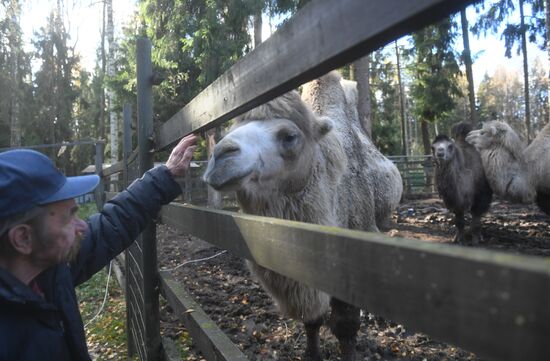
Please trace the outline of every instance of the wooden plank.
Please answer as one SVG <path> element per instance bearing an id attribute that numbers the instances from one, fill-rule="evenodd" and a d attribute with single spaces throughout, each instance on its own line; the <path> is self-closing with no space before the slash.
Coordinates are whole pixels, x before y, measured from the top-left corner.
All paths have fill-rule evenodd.
<path id="1" fill-rule="evenodd" d="M 137 147 L 133 152 L 132 151 L 128 157 L 128 161 L 127 159 L 128 164 L 131 164 L 135 162 L 137 158 L 139 153 L 139 149 Z"/>
<path id="2" fill-rule="evenodd" d="M 123 171 L 124 169 L 124 162 L 122 161 L 120 161 L 112 165 L 107 168 L 104 168 L 102 174 L 103 177 L 107 177 L 116 173 L 119 173 Z"/>
<path id="3" fill-rule="evenodd" d="M 106 191 L 105 194 L 105 200 L 108 201 L 112 199 L 118 194 L 120 193 L 118 192 L 112 192 Z"/>
<path id="4" fill-rule="evenodd" d="M 132 308 L 133 310 L 131 318 L 134 322 L 133 325 L 139 330 L 142 335 L 141 340 L 137 340 L 140 345 L 144 344 L 143 336 L 142 332 L 144 332 L 145 328 L 145 324 L 144 315 L 141 305 L 143 304 L 143 300 L 130 288 L 129 297 L 129 301 L 133 306 Z"/>
<path id="5" fill-rule="evenodd" d="M 204 356 L 206 360 L 230 360 L 241 361 L 248 360 L 246 357 L 216 325 L 204 312 L 200 307 L 177 281 L 171 276 L 169 272 L 160 272 L 160 280 L 162 291 L 169 303 L 185 326 L 191 335 L 194 343 Z"/>
<path id="6" fill-rule="evenodd" d="M 138 345 L 140 345 L 144 344 L 144 341 L 139 341 L 139 337 L 141 334 L 140 330 L 135 326 L 133 321 L 130 319 L 129 335 L 127 336 L 129 337 L 133 340 L 132 342 Z M 139 361 L 140 360 L 145 360 L 145 357 L 143 347 L 136 347 L 135 350 L 137 352 Z"/>
<path id="7" fill-rule="evenodd" d="M 128 179 L 129 183 L 133 182 L 136 179 L 140 177 L 139 169 L 139 165 L 138 162 L 134 161 L 134 162 L 128 164 Z"/>
<path id="8" fill-rule="evenodd" d="M 473 0 L 418 0 L 412 1 L 394 0 L 376 1 L 354 0 L 320 0 L 309 3 L 267 40 L 243 58 L 164 124 L 156 133 L 155 146 L 157 150 L 165 148 L 187 134 L 212 128 L 237 115 L 339 67 L 375 50 L 390 41 L 440 19 L 475 1 Z"/>
<path id="9" fill-rule="evenodd" d="M 254 260 L 260 265 L 327 292 L 341 299 L 403 324 L 410 329 L 424 332 L 440 340 L 450 342 L 483 356 L 501 360 L 547 360 L 547 342 L 550 336 L 550 262 L 544 259 L 449 245 L 388 237 L 384 235 L 233 213 L 172 203 L 161 211 L 163 222 L 228 250 L 241 257 Z"/>
<path id="10" fill-rule="evenodd" d="M 139 271 L 139 275 L 140 279 L 143 279 L 143 261 L 142 252 L 138 243 L 139 242 L 134 242 L 135 246 L 134 244 L 130 249 L 131 250 L 129 253 L 130 265 L 135 265 L 134 267 Z"/>
<path id="11" fill-rule="evenodd" d="M 181 353 L 178 347 L 174 341 L 171 338 L 164 336 L 161 337 L 162 347 L 162 357 L 164 361 L 181 361 Z"/>

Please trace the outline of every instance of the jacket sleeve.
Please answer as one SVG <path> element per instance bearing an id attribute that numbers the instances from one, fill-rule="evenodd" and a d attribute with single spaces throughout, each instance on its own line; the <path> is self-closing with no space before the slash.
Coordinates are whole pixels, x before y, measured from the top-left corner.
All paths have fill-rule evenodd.
<path id="1" fill-rule="evenodd" d="M 74 284 L 78 285 L 84 282 L 106 265 L 117 255 L 131 245 L 150 220 L 154 219 L 162 206 L 168 203 L 181 193 L 181 188 L 174 180 L 165 166 L 160 166 L 146 172 L 141 179 L 136 180 L 124 191 L 105 204 L 102 211 L 90 217 L 88 221 L 88 229 L 81 244 L 81 248 L 77 257 L 70 265 Z"/>

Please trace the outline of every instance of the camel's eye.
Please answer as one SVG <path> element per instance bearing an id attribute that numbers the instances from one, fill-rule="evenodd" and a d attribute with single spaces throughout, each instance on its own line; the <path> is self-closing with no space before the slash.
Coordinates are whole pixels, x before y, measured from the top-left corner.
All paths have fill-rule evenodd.
<path id="1" fill-rule="evenodd" d="M 452 151 L 454 147 L 453 144 L 449 144 L 447 148 L 448 148 L 449 151 Z"/>
<path id="2" fill-rule="evenodd" d="M 279 134 L 279 138 L 284 149 L 289 149 L 293 148 L 296 144 L 298 139 L 298 134 L 294 133 L 286 132 L 282 132 Z"/>

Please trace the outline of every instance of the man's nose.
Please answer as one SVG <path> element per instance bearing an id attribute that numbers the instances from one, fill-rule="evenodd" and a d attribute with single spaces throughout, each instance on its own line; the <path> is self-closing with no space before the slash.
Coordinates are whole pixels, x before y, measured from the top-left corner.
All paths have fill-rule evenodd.
<path id="1" fill-rule="evenodd" d="M 88 224 L 80 218 L 76 217 L 75 220 L 75 230 L 80 233 L 84 233 L 87 229 L 88 228 Z"/>

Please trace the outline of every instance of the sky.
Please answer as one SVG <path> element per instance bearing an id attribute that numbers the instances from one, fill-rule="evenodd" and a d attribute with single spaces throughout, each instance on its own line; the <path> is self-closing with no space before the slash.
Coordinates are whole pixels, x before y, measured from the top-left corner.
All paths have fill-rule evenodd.
<path id="1" fill-rule="evenodd" d="M 475 88 L 477 88 L 485 73 L 493 75 L 496 69 L 502 65 L 507 68 L 517 70 L 523 74 L 523 61 L 522 57 L 516 55 L 516 46 L 512 52 L 512 59 L 506 58 L 504 54 L 505 50 L 504 44 L 504 40 L 500 40 L 500 35 L 492 35 L 477 37 L 470 32 L 469 36 L 471 52 L 474 61 L 473 68 Z M 546 68 L 548 65 L 548 58 L 546 52 L 539 49 L 537 45 L 528 42 L 527 48 L 528 60 L 530 66 L 536 58 L 540 59 Z M 474 6 L 469 6 L 466 13 L 469 21 L 471 27 L 476 16 Z M 458 47 L 461 52 L 463 49 L 461 37 Z M 526 9 L 525 15 L 529 17 L 528 9 Z M 519 23 L 519 14 L 517 20 Z"/>
<path id="2" fill-rule="evenodd" d="M 69 30 L 71 37 L 70 44 L 75 46 L 75 48 L 81 57 L 84 68 L 90 71 L 94 69 L 96 58 L 96 51 L 100 44 L 102 23 L 102 14 L 103 8 L 101 0 L 65 0 L 64 19 L 70 19 L 68 31 Z M 55 7 L 57 2 L 54 0 L 26 0 L 22 6 L 21 25 L 26 40 L 26 51 L 35 50 L 29 40 L 33 34 L 46 24 L 51 9 Z M 115 37 L 120 36 L 122 32 L 122 26 L 128 22 L 133 12 L 137 10 L 136 0 L 113 0 L 113 15 L 115 26 Z"/>
<path id="3" fill-rule="evenodd" d="M 66 0 L 65 18 L 70 19 L 70 25 L 71 43 L 81 55 L 83 65 L 87 70 L 92 71 L 96 60 L 96 50 L 99 45 L 102 20 L 102 2 L 98 0 Z M 474 80 L 477 89 L 485 73 L 492 75 L 501 64 L 507 67 L 521 72 L 522 66 L 522 58 L 514 55 L 512 59 L 505 59 L 503 42 L 496 36 L 491 36 L 478 38 L 470 32 L 470 42 L 472 54 L 475 58 L 473 66 Z M 26 39 L 30 39 L 33 33 L 46 24 L 46 20 L 51 8 L 56 4 L 56 0 L 31 0 L 24 3 L 21 24 Z M 128 22 L 133 12 L 137 10 L 136 0 L 113 0 L 115 29 L 115 36 L 120 36 L 123 24 Z M 548 62 L 546 53 L 540 50 L 533 44 L 528 44 L 529 65 L 535 60 L 538 56 L 546 67 Z M 263 38 L 265 39 L 271 32 L 268 21 L 264 20 Z M 475 16 L 474 8 L 470 6 L 466 12 L 471 25 Z M 26 50 L 33 50 L 32 44 L 27 40 Z M 462 52 L 462 43 L 460 40 L 457 45 L 458 50 Z"/>

